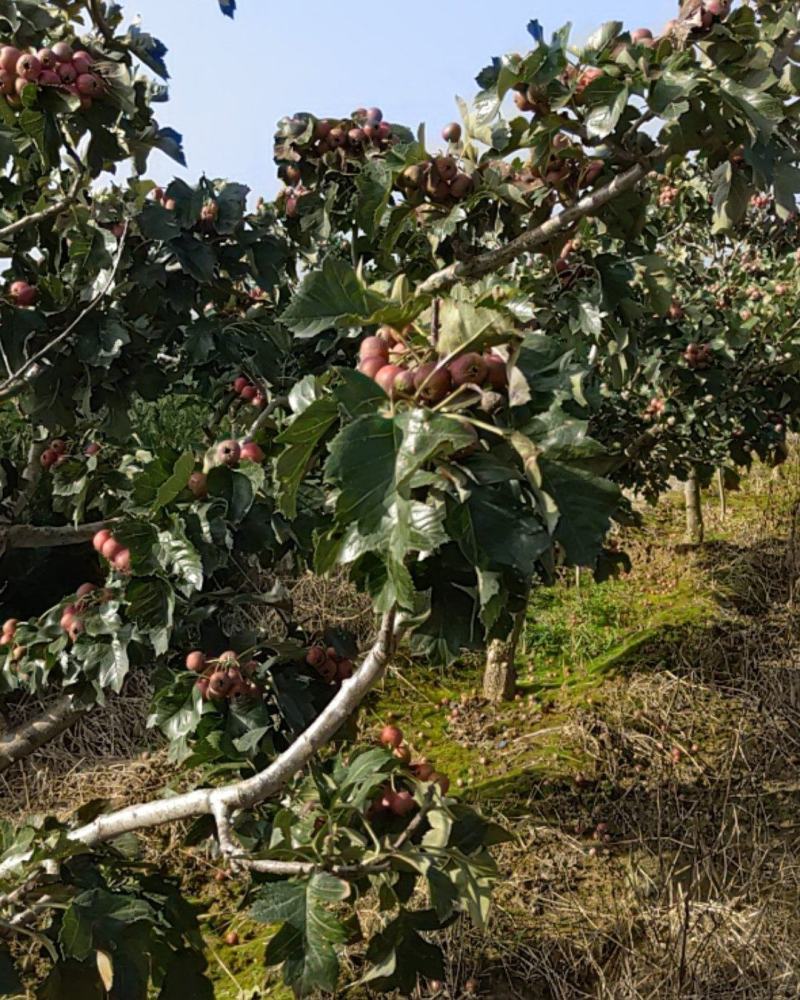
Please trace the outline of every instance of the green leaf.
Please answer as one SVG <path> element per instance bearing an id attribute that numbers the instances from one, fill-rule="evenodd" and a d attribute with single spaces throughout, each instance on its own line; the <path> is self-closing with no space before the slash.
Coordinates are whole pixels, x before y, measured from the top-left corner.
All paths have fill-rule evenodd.
<path id="1" fill-rule="evenodd" d="M 227 519 L 235 525 L 242 521 L 249 511 L 255 499 L 255 493 L 250 479 L 247 474 L 233 470 L 225 466 L 216 466 L 209 471 L 207 482 L 208 496 L 222 498 L 227 504 Z"/>
<path id="2" fill-rule="evenodd" d="M 173 502 L 186 487 L 189 478 L 195 467 L 195 455 L 190 452 L 185 452 L 174 464 L 172 474 L 158 489 L 152 509 L 156 511 Z"/>
<path id="3" fill-rule="evenodd" d="M 538 463 L 541 476 L 541 488 L 553 502 L 555 509 L 547 503 L 551 518 L 558 518 L 554 537 L 564 547 L 567 564 L 577 566 L 593 566 L 601 550 L 603 541 L 610 527 L 611 517 L 620 505 L 621 493 L 616 484 L 588 472 L 540 457 Z"/>
<path id="4" fill-rule="evenodd" d="M 392 170 L 383 159 L 373 159 L 368 161 L 356 178 L 356 186 L 360 196 L 357 201 L 356 220 L 369 239 L 374 239 L 389 200 L 392 188 L 393 178 Z"/>
<path id="5" fill-rule="evenodd" d="M 629 94 L 627 86 L 621 81 L 608 76 L 604 76 L 590 84 L 585 93 L 587 101 L 591 103 L 591 109 L 585 118 L 585 127 L 588 135 L 593 138 L 601 138 L 613 133 L 627 105 Z"/>
<path id="6" fill-rule="evenodd" d="M 291 882 L 277 883 L 264 888 L 251 908 L 251 916 L 254 920 L 268 924 L 281 923 L 288 926 L 289 930 L 283 928 L 268 946 L 265 961 L 267 965 L 283 963 L 285 980 L 300 997 L 310 996 L 317 989 L 334 992 L 338 980 L 339 964 L 336 947 L 345 944 L 348 935 L 345 927 L 325 905 L 340 902 L 349 897 L 351 887 L 344 881 L 326 873 L 318 873 L 305 882 Z"/>
<path id="7" fill-rule="evenodd" d="M 285 516 L 292 518 L 296 517 L 297 492 L 310 464 L 317 446 L 338 417 L 338 407 L 335 401 L 329 398 L 323 398 L 315 401 L 298 415 L 284 432 L 277 437 L 277 442 L 286 446 L 277 459 L 276 474 L 281 486 L 279 494 L 279 509 Z"/>
<path id="8" fill-rule="evenodd" d="M 444 966 L 441 950 L 421 936 L 415 926 L 420 920 L 421 914 L 412 914 L 401 910 L 397 918 L 371 940 L 365 956 L 370 968 L 360 982 L 369 982 L 381 994 L 385 995 L 396 990 L 407 996 L 412 994 L 420 978 L 434 980 L 444 978 Z"/>
<path id="9" fill-rule="evenodd" d="M 307 274 L 293 297 L 291 305 L 283 312 L 280 320 L 299 337 L 309 337 L 338 326 L 358 325 L 387 302 L 383 297 L 366 289 L 351 266 L 337 258 L 329 257 L 324 261 L 321 270 Z"/>
<path id="10" fill-rule="evenodd" d="M 127 611 L 128 617 L 142 630 L 171 628 L 175 600 L 173 591 L 168 582 L 158 577 L 146 577 L 135 580 L 127 586 L 126 597 L 128 604 Z"/>

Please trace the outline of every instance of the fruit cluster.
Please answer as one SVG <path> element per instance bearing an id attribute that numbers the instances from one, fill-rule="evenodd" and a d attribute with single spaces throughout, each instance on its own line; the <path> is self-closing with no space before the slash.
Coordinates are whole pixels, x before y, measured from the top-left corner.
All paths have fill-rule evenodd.
<path id="1" fill-rule="evenodd" d="M 17 280 L 10 284 L 8 295 L 13 305 L 20 308 L 28 308 L 34 306 L 38 299 L 38 290 L 35 286 L 24 280 Z"/>
<path id="2" fill-rule="evenodd" d="M 168 197 L 164 189 L 160 187 L 156 187 L 151 191 L 150 196 L 153 200 L 159 203 L 164 208 L 169 211 L 174 211 L 177 206 L 174 198 Z"/>
<path id="3" fill-rule="evenodd" d="M 662 398 L 654 397 L 649 402 L 644 412 L 644 418 L 646 421 L 657 420 L 665 413 L 666 404 Z"/>
<path id="4" fill-rule="evenodd" d="M 8 647 L 11 647 L 11 658 L 15 663 L 22 659 L 27 651 L 25 647 L 15 644 L 15 639 L 18 622 L 16 618 L 10 618 L 4 623 L 2 633 L 0 636 L 0 645 Z"/>
<path id="5" fill-rule="evenodd" d="M 683 356 L 689 368 L 694 369 L 704 369 L 708 367 L 712 360 L 712 348 L 707 344 L 702 344 L 690 343 L 683 352 Z"/>
<path id="6" fill-rule="evenodd" d="M 81 50 L 74 52 L 67 42 L 58 42 L 50 48 L 42 48 L 37 51 L 25 52 L 11 45 L 4 45 L 0 50 L 0 91 L 12 107 L 21 107 L 21 95 L 26 86 L 33 84 L 39 87 L 54 87 L 80 98 L 82 108 L 86 110 L 92 106 L 92 101 L 105 91 L 105 83 L 93 69 L 93 60 L 88 52 Z"/>
<path id="7" fill-rule="evenodd" d="M 443 205 L 453 204 L 469 196 L 474 191 L 474 181 L 472 176 L 460 169 L 456 158 L 449 154 L 440 154 L 425 161 L 409 166 L 398 176 L 396 184 L 411 204 L 420 205 L 426 200 Z"/>
<path id="8" fill-rule="evenodd" d="M 265 454 L 261 448 L 256 442 L 247 439 L 242 445 L 236 439 L 230 439 L 220 443 L 216 449 L 216 460 L 218 465 L 223 465 L 233 468 L 237 468 L 241 461 L 248 461 L 260 464 L 265 460 Z"/>
<path id="9" fill-rule="evenodd" d="M 93 546 L 97 552 L 113 566 L 118 572 L 128 574 L 131 569 L 131 551 L 115 539 L 110 529 L 102 529 L 93 536 Z"/>
<path id="10" fill-rule="evenodd" d="M 669 207 L 678 199 L 680 192 L 679 188 L 667 182 L 665 182 L 662 186 L 658 196 L 658 203 L 660 207 Z"/>
<path id="11" fill-rule="evenodd" d="M 234 381 L 232 385 L 232 389 L 243 401 L 250 403 L 255 409 L 263 409 L 266 405 L 266 399 L 261 390 L 254 385 L 245 375 L 240 375 Z"/>
<path id="12" fill-rule="evenodd" d="M 253 679 L 259 665 L 254 659 L 241 664 L 238 654 L 233 651 L 225 651 L 217 657 L 210 657 L 198 650 L 188 653 L 185 662 L 186 669 L 199 675 L 196 686 L 204 700 L 222 701 L 242 697 L 258 697 L 264 692 Z"/>
<path id="13" fill-rule="evenodd" d="M 443 795 L 448 793 L 450 786 L 449 777 L 438 772 L 424 759 L 412 763 L 411 749 L 405 744 L 402 731 L 394 725 L 385 725 L 381 732 L 379 739 L 380 743 L 392 752 L 395 757 L 406 765 L 418 781 L 438 784 Z M 369 808 L 367 816 L 371 819 L 390 813 L 396 816 L 406 816 L 416 808 L 416 803 L 411 793 L 406 789 L 397 790 L 387 783 L 381 789 Z"/>
<path id="14" fill-rule="evenodd" d="M 45 470 L 49 469 L 62 463 L 68 457 L 70 449 L 70 445 L 62 439 L 53 439 L 42 453 L 40 457 L 40 463 Z M 96 442 L 89 442 L 84 449 L 84 456 L 91 457 L 97 455 L 101 449 L 101 445 Z"/>
<path id="15" fill-rule="evenodd" d="M 757 209 L 765 209 L 769 207 L 771 203 L 771 195 L 764 193 L 760 193 L 752 196 L 750 200 L 750 205 Z"/>
<path id="16" fill-rule="evenodd" d="M 324 681 L 328 683 L 344 681 L 352 676 L 354 666 L 352 660 L 340 655 L 333 646 L 314 645 L 309 650 L 305 658 L 306 664 L 314 669 Z"/>
<path id="17" fill-rule="evenodd" d="M 366 337 L 360 344 L 358 370 L 376 382 L 392 399 L 413 397 L 430 406 L 442 403 L 453 392 L 467 386 L 481 387 L 486 385 L 498 393 L 506 389 L 508 380 L 505 360 L 490 352 L 483 355 L 473 352 L 465 353 L 444 366 L 439 360 L 425 360 L 418 350 L 411 348 L 409 332 L 400 333 L 389 326 L 383 326 L 376 335 Z M 429 348 L 425 353 L 430 356 Z"/>
<path id="18" fill-rule="evenodd" d="M 98 590 L 97 586 L 91 583 L 84 583 L 76 591 L 75 596 L 77 600 L 73 603 L 68 604 L 63 610 L 60 622 L 60 627 L 68 635 L 72 642 L 76 642 L 85 629 L 81 616 L 86 613 L 95 598 L 99 598 L 101 602 L 110 599 L 112 592 L 105 590 Z"/>

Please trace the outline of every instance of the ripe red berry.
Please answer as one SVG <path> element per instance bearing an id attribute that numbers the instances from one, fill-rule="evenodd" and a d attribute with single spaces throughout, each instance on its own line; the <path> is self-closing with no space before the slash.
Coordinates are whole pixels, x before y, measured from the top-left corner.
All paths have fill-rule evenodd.
<path id="1" fill-rule="evenodd" d="M 82 51 L 75 52 L 72 58 L 72 62 L 76 69 L 79 75 L 84 75 L 89 73 L 93 63 L 91 56 L 85 51 L 81 50 Z"/>
<path id="2" fill-rule="evenodd" d="M 102 81 L 97 77 L 90 73 L 83 73 L 77 77 L 76 84 L 79 94 L 90 98 L 98 96 L 102 92 L 103 86 Z"/>
<path id="3" fill-rule="evenodd" d="M 359 357 L 362 362 L 371 357 L 378 357 L 388 361 L 389 349 L 389 344 L 382 337 L 376 336 L 368 336 L 362 340 L 359 346 Z"/>
<path id="4" fill-rule="evenodd" d="M 231 691 L 232 683 L 225 671 L 218 670 L 213 673 L 209 679 L 208 688 L 208 696 L 215 700 L 220 700 L 226 698 Z"/>
<path id="5" fill-rule="evenodd" d="M 380 734 L 380 742 L 390 748 L 395 749 L 401 745 L 403 741 L 403 736 L 402 732 L 398 727 L 391 725 L 387 725 L 382 730 Z"/>
<path id="6" fill-rule="evenodd" d="M 217 460 L 219 464 L 226 465 L 230 467 L 234 467 L 238 465 L 241 457 L 241 448 L 237 440 L 232 439 L 224 441 L 218 445 L 216 452 Z"/>
<path id="7" fill-rule="evenodd" d="M 337 679 L 340 681 L 344 681 L 352 677 L 353 671 L 353 664 L 351 660 L 346 659 L 339 662 L 337 670 Z"/>
<path id="8" fill-rule="evenodd" d="M 393 756 L 404 763 L 409 764 L 411 759 L 411 752 L 408 746 L 402 745 L 394 749 Z"/>
<path id="9" fill-rule="evenodd" d="M 317 668 L 323 665 L 327 658 L 325 650 L 318 646 L 313 646 L 308 652 L 306 656 L 306 663 L 310 666 Z"/>
<path id="10" fill-rule="evenodd" d="M 415 374 L 415 388 L 421 400 L 430 405 L 435 405 L 444 400 L 450 392 L 452 387 L 451 376 L 447 368 L 437 369 L 436 363 L 428 363 L 419 367 Z"/>
<path id="11" fill-rule="evenodd" d="M 235 947 L 239 945 L 240 939 L 238 934 L 234 931 L 231 931 L 226 934 L 225 938 L 225 942 L 227 946 L 231 947 Z"/>
<path id="12" fill-rule="evenodd" d="M 508 378 L 506 366 L 506 362 L 498 356 L 493 354 L 490 354 L 485 357 L 488 371 L 488 382 L 494 390 L 500 392 L 506 389 L 508 385 Z"/>
<path id="13" fill-rule="evenodd" d="M 84 583 L 77 589 L 76 593 L 76 597 L 81 598 L 87 596 L 97 590 L 97 585 L 90 583 Z"/>
<path id="14" fill-rule="evenodd" d="M 59 458 L 58 453 L 49 448 L 40 455 L 40 463 L 44 469 L 49 469 L 56 464 Z"/>
<path id="15" fill-rule="evenodd" d="M 481 385 L 486 379 L 488 375 L 488 366 L 485 359 L 476 353 L 467 353 L 458 358 L 449 365 L 450 375 L 454 386 L 457 387 L 468 384 Z"/>
<path id="16" fill-rule="evenodd" d="M 233 385 L 233 391 L 238 394 L 241 394 L 243 389 L 250 385 L 249 379 L 245 376 L 241 375 L 234 380 Z"/>
<path id="17" fill-rule="evenodd" d="M 327 657 L 321 665 L 316 668 L 320 676 L 325 682 L 330 683 L 336 679 L 338 671 L 338 666 L 335 660 Z"/>
<path id="18" fill-rule="evenodd" d="M 411 765 L 411 770 L 420 781 L 428 781 L 435 772 L 433 766 L 426 762 L 422 762 Z"/>
<path id="19" fill-rule="evenodd" d="M 205 654 L 201 651 L 192 651 L 187 656 L 185 661 L 186 669 L 192 672 L 200 673 L 204 670 L 206 663 L 206 659 Z"/>
<path id="20" fill-rule="evenodd" d="M 374 380 L 380 370 L 388 365 L 388 359 L 378 355 L 367 357 L 361 361 L 357 370 L 369 378 Z"/>
<path id="21" fill-rule="evenodd" d="M 442 132 L 442 138 L 447 142 L 457 143 L 461 140 L 462 130 L 461 125 L 456 122 L 452 122 L 445 126 Z"/>
<path id="22" fill-rule="evenodd" d="M 204 701 L 208 699 L 209 678 L 205 677 L 200 677 L 196 682 L 195 686 L 199 691 Z"/>
<path id="23" fill-rule="evenodd" d="M 78 638 L 85 632 L 85 626 L 79 619 L 75 619 L 69 624 L 68 633 L 69 637 L 72 642 L 77 642 Z"/>
<path id="24" fill-rule="evenodd" d="M 109 537 L 103 545 L 101 549 L 101 552 L 104 558 L 110 562 L 113 562 L 116 558 L 124 549 L 122 545 L 112 537 Z"/>
<path id="25" fill-rule="evenodd" d="M 410 792 L 406 790 L 401 790 L 393 794 L 390 801 L 389 808 L 392 813 L 397 816 L 406 816 L 416 808 L 416 803 Z"/>
<path id="26" fill-rule="evenodd" d="M 203 499 L 208 495 L 207 474 L 200 472 L 194 472 L 189 478 L 187 485 L 188 489 L 196 499 Z"/>
<path id="27" fill-rule="evenodd" d="M 58 42 L 52 46 L 52 51 L 57 63 L 64 64 L 71 62 L 73 55 L 73 51 L 70 45 L 65 42 Z"/>
<path id="28" fill-rule="evenodd" d="M 394 387 L 395 378 L 404 370 L 398 366 L 393 364 L 383 365 L 374 377 L 374 381 L 379 385 L 390 398 L 393 398 L 395 394 Z"/>
<path id="29" fill-rule="evenodd" d="M 129 573 L 131 569 L 131 553 L 129 549 L 124 548 L 114 557 L 113 564 L 115 569 L 121 573 Z"/>
<path id="30" fill-rule="evenodd" d="M 49 48 L 42 48 L 37 53 L 37 57 L 43 69 L 53 70 L 57 64 L 58 60 L 53 50 Z"/>
<path id="31" fill-rule="evenodd" d="M 438 784 L 443 795 L 448 793 L 450 786 L 450 780 L 447 776 L 435 771 L 429 776 L 429 780 Z"/>
<path id="32" fill-rule="evenodd" d="M 257 464 L 263 463 L 265 459 L 265 454 L 261 447 L 256 442 L 246 442 L 241 448 L 241 460 L 253 462 Z"/>
<path id="33" fill-rule="evenodd" d="M 18 62 L 22 55 L 20 50 L 13 46 L 3 46 L 0 50 L 0 68 L 9 73 L 16 75 L 16 67 Z"/>
<path id="34" fill-rule="evenodd" d="M 85 455 L 89 457 L 92 457 L 96 455 L 100 452 L 101 448 L 100 444 L 96 442 L 90 442 L 86 447 L 84 451 Z"/>
<path id="35" fill-rule="evenodd" d="M 19 280 L 12 283 L 9 290 L 10 297 L 15 304 L 21 307 L 28 307 L 34 305 L 38 297 L 38 293 L 36 287 L 23 280 Z"/>
<path id="36" fill-rule="evenodd" d="M 252 401 L 258 394 L 258 389 L 253 385 L 249 384 L 242 388 L 239 394 L 242 399 L 248 402 Z"/>
<path id="37" fill-rule="evenodd" d="M 30 53 L 24 53 L 19 59 L 16 66 L 16 72 L 18 76 L 27 81 L 32 82 L 37 80 L 41 73 L 43 68 L 39 59 L 34 55 Z"/>
<path id="38" fill-rule="evenodd" d="M 40 86 L 61 86 L 63 82 L 58 74 L 55 70 L 43 69 L 36 82 Z"/>

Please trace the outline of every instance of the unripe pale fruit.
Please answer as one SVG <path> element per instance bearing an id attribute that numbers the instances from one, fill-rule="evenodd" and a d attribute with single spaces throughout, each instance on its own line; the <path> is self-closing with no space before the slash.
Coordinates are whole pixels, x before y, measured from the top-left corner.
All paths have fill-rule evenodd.
<path id="1" fill-rule="evenodd" d="M 53 50 L 49 48 L 42 48 L 37 53 L 37 57 L 43 69 L 52 70 L 54 69 L 58 61 Z"/>
<path id="2" fill-rule="evenodd" d="M 103 88 L 103 84 L 99 78 L 90 73 L 83 73 L 78 76 L 76 84 L 79 94 L 88 97 L 94 97 L 100 94 Z"/>
<path id="3" fill-rule="evenodd" d="M 481 385 L 486 379 L 488 375 L 488 367 L 486 361 L 479 354 L 471 352 L 461 356 L 449 365 L 450 375 L 454 386 L 457 387 L 468 384 Z"/>
<path id="4" fill-rule="evenodd" d="M 248 442 L 241 447 L 241 461 L 250 461 L 259 464 L 263 463 L 265 458 L 265 454 L 259 445 L 254 442 Z"/>
<path id="5" fill-rule="evenodd" d="M 49 448 L 40 455 L 40 464 L 45 469 L 49 469 L 55 465 L 60 456 L 56 452 Z"/>
<path id="6" fill-rule="evenodd" d="M 32 82 L 37 80 L 41 73 L 43 68 L 41 63 L 37 57 L 30 53 L 24 53 L 17 62 L 16 71 L 17 75 L 27 81 Z"/>
<path id="7" fill-rule="evenodd" d="M 451 122 L 442 130 L 442 138 L 447 142 L 456 143 L 460 141 L 462 133 L 461 125 L 455 122 Z"/>
<path id="8" fill-rule="evenodd" d="M 218 445 L 216 452 L 217 460 L 219 464 L 235 467 L 239 463 L 241 456 L 241 448 L 238 441 L 232 439 L 224 441 Z"/>
<path id="9" fill-rule="evenodd" d="M 114 568 L 121 573 L 129 573 L 131 569 L 131 553 L 129 549 L 124 548 L 114 557 L 113 562 Z"/>
<path id="10" fill-rule="evenodd" d="M 111 536 L 102 547 L 101 551 L 104 558 L 110 562 L 114 561 L 120 553 L 124 551 L 124 547 Z"/>
<path id="11" fill-rule="evenodd" d="M 416 803 L 410 792 L 406 790 L 402 790 L 393 794 L 389 807 L 391 812 L 397 816 L 406 816 L 416 808 Z"/>
<path id="12" fill-rule="evenodd" d="M 72 62 L 79 76 L 81 75 L 88 74 L 93 64 L 93 61 L 90 55 L 85 51 L 82 50 L 75 53 L 72 59 Z"/>
<path id="13" fill-rule="evenodd" d="M 371 357 L 378 357 L 388 361 L 389 347 L 388 343 L 380 337 L 376 336 L 369 336 L 363 339 L 359 346 L 359 356 L 362 361 Z"/>
<path id="14" fill-rule="evenodd" d="M 394 386 L 395 379 L 404 370 L 398 366 L 391 363 L 380 368 L 374 378 L 375 382 L 379 385 L 390 398 L 394 398 L 395 393 Z"/>
<path id="15" fill-rule="evenodd" d="M 55 58 L 58 63 L 63 64 L 71 62 L 73 55 L 73 50 L 69 44 L 65 42 L 59 42 L 52 46 L 52 51 Z"/>
<path id="16" fill-rule="evenodd" d="M 93 547 L 98 552 L 102 552 L 105 545 L 112 537 L 111 531 L 107 529 L 103 529 L 95 534 L 93 538 Z"/>
<path id="17" fill-rule="evenodd" d="M 488 383 L 497 391 L 502 391 L 508 387 L 508 378 L 505 360 L 496 355 L 489 354 L 485 359 L 488 371 Z"/>
<path id="18" fill-rule="evenodd" d="M 327 657 L 325 650 L 318 646 L 313 646 L 308 652 L 305 659 L 307 664 L 312 667 L 317 668 L 321 666 L 326 661 Z"/>
<path id="19" fill-rule="evenodd" d="M 421 400 L 430 405 L 435 405 L 444 400 L 449 394 L 452 388 L 452 383 L 450 373 L 447 368 L 441 368 L 437 371 L 435 363 L 428 363 L 419 367 L 415 374 L 415 388 Z"/>
<path id="20" fill-rule="evenodd" d="M 36 287 L 23 280 L 19 280 L 12 283 L 9 290 L 10 296 L 16 305 L 23 307 L 29 307 L 35 304 L 38 297 L 38 293 Z"/>
<path id="21" fill-rule="evenodd" d="M 372 379 L 375 379 L 380 370 L 388 365 L 388 360 L 381 356 L 370 356 L 361 361 L 358 367 L 359 372 Z"/>
<path id="22" fill-rule="evenodd" d="M 380 734 L 380 742 L 387 747 L 395 749 L 401 745 L 403 741 L 403 735 L 401 730 L 397 726 L 387 725 L 382 730 Z"/>
<path id="23" fill-rule="evenodd" d="M 7 72 L 16 75 L 16 67 L 22 55 L 21 51 L 15 47 L 11 46 L 5 46 L 0 49 L 0 67 Z"/>
<path id="24" fill-rule="evenodd" d="M 208 493 L 207 474 L 200 472 L 194 472 L 189 478 L 187 485 L 188 489 L 196 499 L 202 499 L 206 497 Z"/>
<path id="25" fill-rule="evenodd" d="M 185 661 L 186 669 L 192 672 L 200 673 L 204 670 L 206 662 L 205 654 L 201 651 L 193 651 L 188 654 Z"/>

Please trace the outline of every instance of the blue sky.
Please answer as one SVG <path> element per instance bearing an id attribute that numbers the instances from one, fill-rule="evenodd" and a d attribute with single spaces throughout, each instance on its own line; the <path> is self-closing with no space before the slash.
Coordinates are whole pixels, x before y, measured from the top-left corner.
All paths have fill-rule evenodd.
<path id="1" fill-rule="evenodd" d="M 270 148 L 275 122 L 284 114 L 307 110 L 322 115 L 342 115 L 361 105 L 382 107 L 387 118 L 414 127 L 424 120 L 430 139 L 437 138 L 443 124 L 458 118 L 454 95 L 470 99 L 476 90 L 474 76 L 495 55 L 529 48 L 528 21 L 537 17 L 547 34 L 571 20 L 574 40 L 579 41 L 605 20 L 618 19 L 629 29 L 646 25 L 656 31 L 677 12 L 678 0 L 606 0 L 601 6 L 584 0 L 564 0 L 547 4 L 518 0 L 446 0 L 400 5 L 380 0 L 304 0 L 296 3 L 274 0 L 240 0 L 235 21 L 221 16 L 216 0 L 121 0 L 128 15 L 140 14 L 144 28 L 162 39 L 168 47 L 171 101 L 159 108 L 159 118 L 183 134 L 188 165 L 185 172 L 160 154 L 152 159 L 149 174 L 163 184 L 176 174 L 192 180 L 204 172 L 213 177 L 226 177 L 247 183 L 255 193 L 270 196 L 278 189 Z"/>

